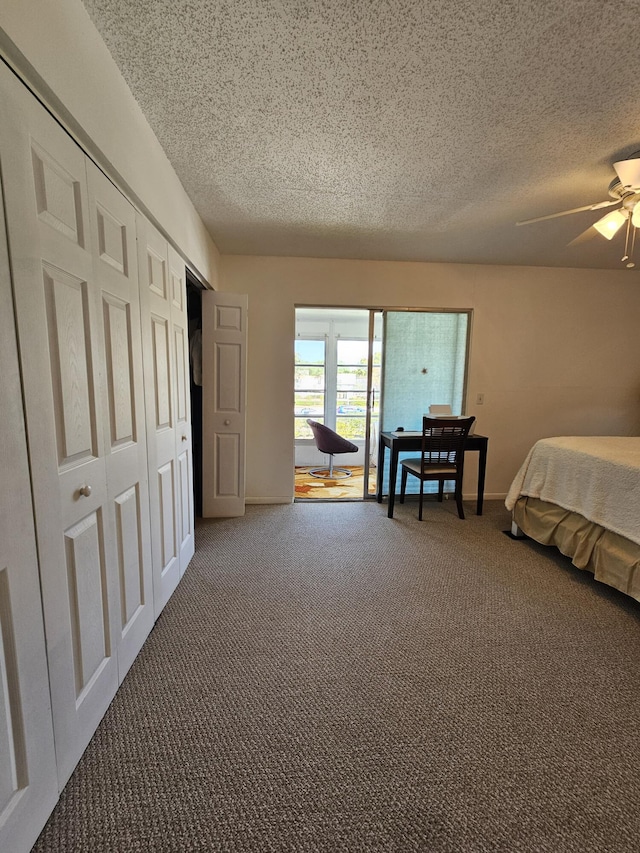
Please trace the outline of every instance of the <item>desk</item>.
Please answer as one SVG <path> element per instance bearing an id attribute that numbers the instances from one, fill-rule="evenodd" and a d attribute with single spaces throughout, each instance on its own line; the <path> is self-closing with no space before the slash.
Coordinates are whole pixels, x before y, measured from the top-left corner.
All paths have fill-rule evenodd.
<path id="1" fill-rule="evenodd" d="M 388 517 L 393 518 L 395 498 L 395 492 L 398 464 L 398 456 L 401 451 L 416 451 L 420 453 L 422 445 L 421 432 L 416 432 L 396 435 L 392 432 L 382 432 L 380 435 L 378 457 L 377 480 L 377 502 L 382 503 L 383 474 L 386 448 L 390 450 L 389 490 L 388 501 Z M 479 451 L 477 503 L 477 514 L 482 515 L 488 441 L 486 436 L 472 434 L 466 439 L 465 451 Z"/>

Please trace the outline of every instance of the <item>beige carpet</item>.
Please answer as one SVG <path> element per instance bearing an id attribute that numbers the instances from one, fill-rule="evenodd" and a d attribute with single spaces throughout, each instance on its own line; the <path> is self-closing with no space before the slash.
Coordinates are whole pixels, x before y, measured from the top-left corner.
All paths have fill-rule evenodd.
<path id="1" fill-rule="evenodd" d="M 301 500 L 363 500 L 364 470 L 362 466 L 341 466 L 352 473 L 350 477 L 323 478 L 313 477 L 309 472 L 311 466 L 295 468 L 295 498 Z M 376 472 L 374 468 L 369 471 L 369 483 L 368 494 L 373 495 L 376 491 Z"/>
<path id="2" fill-rule="evenodd" d="M 640 605 L 574 568 L 554 550 L 505 537 L 508 517 L 501 503 L 487 502 L 485 516 L 458 520 L 454 502 L 430 503 L 420 524 L 413 506 L 398 506 L 393 520 L 377 502 L 307 502 L 282 506 L 248 506 L 245 518 L 200 523 L 194 560 L 124 682 L 34 849 L 36 853 L 212 853 L 366 853 L 638 853 L 640 834 L 640 688 Z"/>

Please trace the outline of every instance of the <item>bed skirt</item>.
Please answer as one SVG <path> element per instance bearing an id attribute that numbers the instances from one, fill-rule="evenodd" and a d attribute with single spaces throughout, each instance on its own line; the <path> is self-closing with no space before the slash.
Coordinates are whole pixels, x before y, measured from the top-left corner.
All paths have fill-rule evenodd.
<path id="1" fill-rule="evenodd" d="M 513 520 L 524 533 L 541 544 L 556 546 L 578 568 L 587 570 L 594 574 L 595 579 L 613 587 L 640 602 L 640 546 L 626 538 L 587 520 L 582 516 L 540 499 L 521 496 L 513 507 Z"/>

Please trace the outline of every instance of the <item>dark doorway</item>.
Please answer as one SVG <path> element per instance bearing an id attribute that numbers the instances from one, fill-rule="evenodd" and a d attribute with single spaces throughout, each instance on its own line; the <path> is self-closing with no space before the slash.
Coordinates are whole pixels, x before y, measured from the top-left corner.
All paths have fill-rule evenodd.
<path id="1" fill-rule="evenodd" d="M 192 441 L 194 508 L 196 517 L 202 517 L 202 394 L 201 365 L 202 301 L 201 296 L 202 286 L 187 268 L 186 273 L 187 295 L 187 306 L 190 356 L 190 378 Z"/>

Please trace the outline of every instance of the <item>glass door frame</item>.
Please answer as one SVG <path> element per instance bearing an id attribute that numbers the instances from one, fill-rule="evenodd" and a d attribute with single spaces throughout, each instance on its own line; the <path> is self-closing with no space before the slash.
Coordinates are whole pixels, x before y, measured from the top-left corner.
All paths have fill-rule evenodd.
<path id="1" fill-rule="evenodd" d="M 372 425 L 375 402 L 373 384 L 374 356 L 375 328 L 375 316 L 378 310 L 369 308 L 368 361 L 365 424 L 365 450 L 363 485 L 363 500 L 371 500 L 376 498 L 376 494 L 369 494 L 369 485 L 371 462 Z M 380 376 L 382 380 L 382 367 L 384 360 L 384 332 L 381 337 L 381 353 Z M 379 406 L 382 398 L 382 383 L 381 381 Z"/>
<path id="2" fill-rule="evenodd" d="M 466 415 L 470 348 L 471 348 L 471 336 L 473 317 L 473 309 L 449 308 L 440 308 L 434 309 L 426 308 L 387 307 L 370 310 L 382 312 L 383 317 L 382 344 L 381 383 L 381 392 L 380 409 L 381 417 L 384 407 L 384 388 L 386 337 L 386 315 L 393 313 L 449 314 L 467 314 L 467 323 L 465 345 L 465 362 L 461 397 L 462 401 L 461 414 Z"/>
<path id="3" fill-rule="evenodd" d="M 388 314 L 427 314 L 466 315 L 467 319 L 464 343 L 464 366 L 461 385 L 460 402 L 460 414 L 465 416 L 468 405 L 467 395 L 473 319 L 474 313 L 473 309 L 457 308 L 424 308 L 414 307 L 406 308 L 391 307 L 379 309 L 383 316 L 380 412 L 379 424 L 382 433 L 383 427 L 385 389 L 386 359 L 388 355 L 387 318 Z M 378 489 L 382 494 L 386 494 L 384 489 L 385 475 L 388 463 L 386 461 L 383 470 L 377 470 L 376 475 L 378 479 Z M 412 424 L 397 424 L 405 429 L 422 429 L 422 415 Z M 388 432 L 396 428 L 396 424 L 386 424 L 384 431 Z"/>
<path id="4" fill-rule="evenodd" d="M 297 322 L 297 310 L 311 310 L 326 311 L 329 316 L 333 311 L 336 316 L 342 312 L 357 311 L 368 315 L 367 326 L 367 332 L 361 337 L 353 338 L 366 342 L 367 350 L 367 365 L 366 388 L 364 392 L 366 402 L 365 407 L 363 481 L 363 490 L 358 500 L 376 499 L 375 493 L 369 494 L 368 489 L 369 485 L 371 450 L 372 390 L 374 363 L 375 329 L 374 312 L 380 309 L 372 309 L 368 306 L 348 305 L 324 305 L 295 303 L 294 308 L 294 342 L 298 339 Z M 325 336 L 325 381 L 324 385 L 325 403 L 325 414 L 327 410 L 327 402 L 330 383 L 327 376 L 329 365 L 333 363 L 328 355 Z M 323 336 L 317 333 L 311 333 L 307 336 L 302 335 L 304 340 L 321 340 Z M 339 366 L 336 361 L 336 383 Z M 362 439 L 352 439 L 357 442 Z"/>
<path id="5" fill-rule="evenodd" d="M 465 414 L 467 406 L 467 391 L 473 317 L 473 309 L 457 308 L 432 308 L 395 306 L 329 305 L 307 304 L 295 303 L 294 314 L 299 309 L 316 309 L 337 312 L 355 310 L 369 313 L 368 330 L 368 349 L 366 403 L 365 420 L 364 471 L 362 500 L 376 500 L 376 493 L 369 494 L 368 488 L 371 469 L 372 424 L 376 401 L 378 405 L 378 430 L 382 431 L 382 416 L 384 409 L 384 373 L 386 345 L 386 315 L 390 313 L 457 314 L 466 314 L 468 318 L 466 331 L 464 372 L 462 384 L 462 409 L 461 414 Z M 380 396 L 377 402 L 374 397 L 373 381 L 376 314 L 382 316 L 380 379 Z M 383 472 L 376 469 L 376 477 L 383 477 Z M 297 337 L 294 318 L 294 342 Z M 325 396 L 327 391 L 326 372 L 325 374 Z M 325 372 L 327 360 L 325 347 Z"/>

